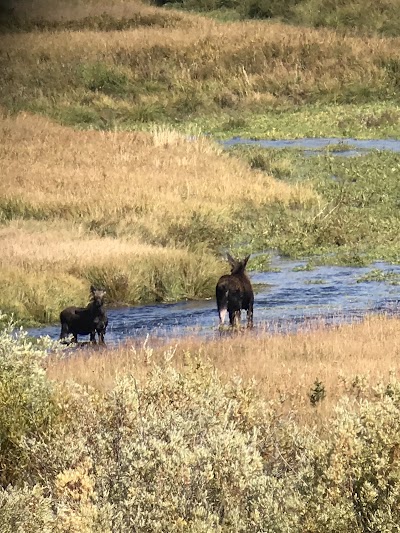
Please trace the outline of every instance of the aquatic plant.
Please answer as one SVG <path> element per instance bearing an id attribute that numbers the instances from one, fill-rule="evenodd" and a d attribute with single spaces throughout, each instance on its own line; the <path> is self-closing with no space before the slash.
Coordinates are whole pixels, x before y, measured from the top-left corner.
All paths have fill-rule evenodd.
<path id="1" fill-rule="evenodd" d="M 357 283 L 372 282 L 385 282 L 392 285 L 400 285 L 400 275 L 394 271 L 385 272 L 378 268 L 373 268 L 371 271 L 361 276 L 357 279 Z"/>

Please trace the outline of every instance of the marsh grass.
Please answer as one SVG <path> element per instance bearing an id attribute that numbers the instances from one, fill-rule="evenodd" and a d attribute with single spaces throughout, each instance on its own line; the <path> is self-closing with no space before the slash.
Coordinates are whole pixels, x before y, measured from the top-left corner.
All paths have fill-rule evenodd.
<path id="1" fill-rule="evenodd" d="M 338 138 L 339 143 L 341 137 L 351 137 L 360 139 L 389 138 L 398 136 L 400 109 L 396 101 L 389 99 L 381 101 L 365 102 L 358 100 L 354 103 L 345 103 L 337 102 L 330 104 L 318 102 L 312 104 L 290 105 L 281 106 L 267 105 L 260 111 L 235 112 L 223 111 L 216 115 L 199 117 L 188 122 L 192 127 L 196 126 L 210 133 L 218 139 L 227 139 L 237 136 L 253 139 L 293 139 L 307 137 L 330 137 Z"/>
<path id="2" fill-rule="evenodd" d="M 230 149 L 230 153 L 236 154 L 248 161 L 249 165 L 287 183 L 312 186 L 320 198 L 320 209 L 297 209 L 293 204 L 290 209 L 281 210 L 274 205 L 267 211 L 259 210 L 255 216 L 264 221 L 264 237 L 259 234 L 254 236 L 254 248 L 261 249 L 267 245 L 278 248 L 290 256 L 313 257 L 314 264 L 319 263 L 364 265 L 371 261 L 384 260 L 398 262 L 400 257 L 396 234 L 399 230 L 397 211 L 398 198 L 397 175 L 399 167 L 398 154 L 387 151 L 372 151 L 360 157 L 341 157 L 328 152 L 306 158 L 299 150 L 283 149 L 267 149 L 256 147 L 240 146 Z M 273 224 L 279 218 L 280 225 Z"/>
<path id="3" fill-rule="evenodd" d="M 266 333 L 261 326 L 253 333 L 229 334 L 213 340 L 205 340 L 198 337 L 163 341 L 155 339 L 137 340 L 133 339 L 120 347 L 103 351 L 77 352 L 63 359 L 56 356 L 48 362 L 47 371 L 50 378 L 62 381 L 72 379 L 101 390 L 111 389 L 120 375 L 133 374 L 139 382 L 144 382 L 154 365 L 168 366 L 172 365 L 182 373 L 197 361 L 208 361 L 225 380 L 237 379 L 245 383 L 255 379 L 258 391 L 263 398 L 274 401 L 284 413 L 295 413 L 302 421 L 312 425 L 319 419 L 323 420 L 331 416 L 338 401 L 347 394 L 357 400 L 364 399 L 374 400 L 376 387 L 382 382 L 399 378 L 400 328 L 396 319 L 370 316 L 361 323 L 343 325 L 333 328 L 321 326 L 286 335 Z M 326 395 L 316 411 L 309 399 L 316 380 L 322 384 Z"/>
<path id="4" fill-rule="evenodd" d="M 114 236 L 143 234 L 154 240 L 167 240 L 169 226 L 173 226 L 203 219 L 209 216 L 211 228 L 213 218 L 218 225 L 218 218 L 225 221 L 233 207 L 250 201 L 261 205 L 278 200 L 287 203 L 294 201 L 306 202 L 316 197 L 306 187 L 301 190 L 276 181 L 263 174 L 253 172 L 238 159 L 230 158 L 210 141 L 202 137 L 189 138 L 167 129 L 155 129 L 153 133 L 93 132 L 79 132 L 58 126 L 40 118 L 29 115 L 19 115 L 16 119 L 3 117 L 1 124 L 3 141 L 0 158 L 8 170 L 1 184 L 2 218 L 6 221 L 15 218 L 54 219 L 78 219 L 92 231 L 107 232 Z"/>
<path id="5" fill-rule="evenodd" d="M 56 320 L 60 309 L 67 304 L 84 304 L 90 282 L 106 287 L 109 305 L 208 297 L 214 292 L 215 281 L 226 267 L 216 259 L 218 253 L 244 236 L 240 221 L 247 216 L 245 210 L 260 205 L 318 202 L 317 196 L 307 187 L 299 188 L 281 183 L 264 174 L 252 171 L 247 164 L 229 156 L 209 140 L 202 137 L 188 137 L 166 128 L 156 128 L 147 133 L 76 131 L 27 114 L 14 117 L 2 116 L 0 126 L 3 142 L 0 148 L 0 160 L 5 172 L 0 185 L 0 208 L 2 253 L 0 277 L 7 286 L 0 298 L 0 306 L 25 321 L 47 322 Z M 242 218 L 235 215 L 242 209 Z"/>
<path id="6" fill-rule="evenodd" d="M 370 37 L 343 36 L 324 29 L 297 28 L 277 23 L 241 22 L 222 24 L 197 16 L 180 14 L 182 25 L 173 28 L 152 26 L 104 32 L 95 30 L 16 33 L 3 35 L 0 67 L 5 74 L 0 81 L 1 104 L 13 111 L 23 109 L 47 114 L 62 122 L 85 127 L 91 126 L 101 129 L 136 127 L 148 122 L 185 122 L 205 116 L 212 118 L 214 114 L 222 125 L 220 114 L 230 110 L 231 118 L 241 119 L 246 113 L 261 114 L 267 109 L 316 103 L 359 103 L 396 98 L 398 90 L 396 65 L 399 61 L 399 47 L 396 39 L 381 39 Z M 175 11 L 138 6 L 135 11 L 152 9 L 162 17 L 178 17 Z M 115 115 L 112 121 L 102 119 L 109 110 Z"/>
<path id="7" fill-rule="evenodd" d="M 4 290 L 0 305 L 20 318 L 42 322 L 56 319 L 58 309 L 67 301 L 85 302 L 88 283 L 106 285 L 110 304 L 159 301 L 210 296 L 213 292 L 213 284 L 224 268 L 214 257 L 232 246 L 245 253 L 275 249 L 291 257 L 319 256 L 317 261 L 361 265 L 375 259 L 398 261 L 399 253 L 396 238 L 398 232 L 396 171 L 398 162 L 395 154 L 374 153 L 353 160 L 325 155 L 306 159 L 298 152 L 241 148 L 226 153 L 211 141 L 201 136 L 185 136 L 166 127 L 155 127 L 148 133 L 76 131 L 28 114 L 15 117 L 3 115 L 0 126 L 4 141 L 0 149 L 0 160 L 6 172 L 0 185 L 0 217 L 4 225 L 0 235 L 3 243 L 2 273 L 5 283 L 15 279 L 15 288 Z M 268 261 L 254 261 L 254 268 L 268 269 Z M 52 288 L 46 298 L 45 284 Z"/>
<path id="8" fill-rule="evenodd" d="M 13 313 L 23 323 L 45 323 L 57 321 L 60 310 L 69 305 L 86 305 L 91 284 L 104 287 L 107 292 L 107 305 L 115 305 L 203 298 L 211 294 L 214 288 L 214 281 L 223 270 L 223 266 L 214 258 L 201 251 L 191 252 L 185 249 L 163 248 L 144 244 L 132 239 L 116 239 L 89 234 L 70 224 L 58 223 L 49 226 L 39 222 L 33 223 L 18 221 L 2 227 L 0 231 L 3 253 L 0 262 L 0 278 L 5 287 L 0 297 L 0 308 Z"/>

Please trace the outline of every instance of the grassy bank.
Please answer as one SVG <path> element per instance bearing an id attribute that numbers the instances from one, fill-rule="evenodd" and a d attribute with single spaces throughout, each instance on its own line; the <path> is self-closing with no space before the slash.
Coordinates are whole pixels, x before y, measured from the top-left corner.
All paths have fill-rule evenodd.
<path id="1" fill-rule="evenodd" d="M 361 160 L 332 159 L 328 155 L 306 160 L 296 153 L 235 150 L 227 153 L 200 133 L 207 132 L 220 139 L 234 134 L 274 138 L 327 135 L 356 135 L 364 138 L 397 136 L 400 112 L 397 104 L 399 47 L 397 39 L 343 35 L 330 30 L 292 27 L 281 23 L 245 22 L 222 24 L 197 15 L 153 7 L 132 1 L 123 1 L 104 6 L 100 1 L 77 6 L 59 2 L 49 10 L 47 2 L 36 3 L 34 9 L 21 2 L 11 25 L 2 24 L 0 55 L 0 103 L 2 107 L 0 161 L 5 171 L 0 188 L 1 239 L 5 243 L 0 275 L 7 287 L 0 298 L 0 306 L 27 323 L 56 321 L 59 309 L 68 303 L 85 303 L 90 283 L 105 285 L 111 305 L 212 296 L 216 278 L 227 269 L 218 259 L 227 248 L 239 253 L 275 250 L 292 257 L 319 256 L 318 261 L 362 264 L 374 259 L 399 260 L 396 173 L 398 162 L 394 155 L 372 154 Z"/>
<path id="2" fill-rule="evenodd" d="M 133 129 L 155 123 L 183 124 L 207 116 L 210 121 L 222 118 L 248 119 L 253 115 L 260 115 L 269 109 L 285 109 L 289 106 L 375 102 L 398 98 L 399 91 L 398 78 L 399 44 L 397 39 L 369 37 L 344 36 L 329 30 L 291 27 L 278 23 L 255 22 L 222 24 L 193 15 L 182 16 L 182 21 L 175 27 L 144 26 L 118 31 L 95 31 L 89 27 L 76 31 L 38 31 L 3 34 L 0 58 L 0 67 L 4 73 L 0 82 L 0 104 L 11 110 L 28 110 L 53 117 L 64 124 L 101 129 Z M 160 17 L 170 17 L 172 11 L 161 11 Z"/>
<path id="3" fill-rule="evenodd" d="M 21 115 L 15 118 L 2 117 L 0 125 L 3 142 L 0 149 L 1 166 L 7 169 L 0 186 L 1 239 L 2 243 L 1 278 L 5 287 L 0 298 L 1 307 L 25 321 L 46 322 L 56 320 L 60 309 L 68 303 L 86 302 L 90 283 L 105 286 L 109 304 L 122 303 L 126 304 L 205 297 L 213 295 L 216 279 L 227 267 L 216 259 L 227 246 L 233 246 L 242 239 L 247 210 L 268 205 L 302 205 L 318 203 L 318 197 L 306 186 L 298 187 L 280 182 L 261 172 L 254 171 L 245 163 L 229 156 L 207 139 L 189 139 L 171 130 L 157 129 L 152 133 L 139 133 L 75 131 L 31 115 Z"/>
<path id="4" fill-rule="evenodd" d="M 242 253 L 277 249 L 289 257 L 309 257 L 311 262 L 362 265 L 379 258 L 399 262 L 400 253 L 397 238 L 399 229 L 397 179 L 398 159 L 395 153 L 372 153 L 361 158 L 341 158 L 325 153 L 308 159 L 298 152 L 241 147 L 226 152 L 205 137 L 191 138 L 165 128 L 154 128 L 151 133 L 77 131 L 29 114 L 21 114 L 15 118 L 3 115 L 0 126 L 4 141 L 0 149 L 0 162 L 7 170 L 0 186 L 1 239 L 3 243 L 0 275 L 5 287 L 0 298 L 0 307 L 28 323 L 56 321 L 60 309 L 69 303 L 85 304 L 90 283 L 106 287 L 109 304 L 129 304 L 213 296 L 216 279 L 228 268 L 218 259 L 227 248 Z M 249 268 L 260 268 L 259 261 L 255 260 Z"/>
<path id="5" fill-rule="evenodd" d="M 104 351 L 75 352 L 73 356 L 63 359 L 56 357 L 48 364 L 47 373 L 50 378 L 62 381 L 73 380 L 84 386 L 91 386 L 104 391 L 112 390 L 120 376 L 130 374 L 135 376 L 139 383 L 145 383 L 154 365 L 168 368 L 171 364 L 182 373 L 197 361 L 208 362 L 225 380 L 238 379 L 248 382 L 255 380 L 258 393 L 265 399 L 274 399 L 283 413 L 290 413 L 303 423 L 312 426 L 317 421 L 322 424 L 333 415 L 335 407 L 342 397 L 348 395 L 358 399 L 372 399 L 374 395 L 373 388 L 381 381 L 390 381 L 390 377 L 398 377 L 398 351 L 400 344 L 400 329 L 397 320 L 370 316 L 360 324 L 342 325 L 336 328 L 316 327 L 308 328 L 306 324 L 301 332 L 290 334 L 271 334 L 263 330 L 262 323 L 253 333 L 227 334 L 215 340 L 204 340 L 200 338 L 172 339 L 166 343 L 157 339 L 141 341 L 131 340 L 121 347 Z M 324 391 L 316 402 L 311 396 L 318 382 Z M 315 402 L 319 408 L 316 416 Z"/>
<path id="6" fill-rule="evenodd" d="M 8 329 L 0 333 L 0 394 L 2 433 L 0 443 L 1 473 L 0 522 L 32 533 L 69 532 L 157 531 L 249 531 L 362 533 L 371 527 L 374 531 L 395 530 L 399 517 L 399 397 L 398 352 L 400 336 L 398 321 L 374 318 L 361 324 L 282 337 L 246 334 L 210 343 L 187 339 L 161 348 L 150 341 L 145 346 L 127 346 L 118 350 L 76 353 L 65 359 L 55 356 L 42 368 L 47 355 L 46 346 L 32 345 L 23 337 L 17 340 Z"/>

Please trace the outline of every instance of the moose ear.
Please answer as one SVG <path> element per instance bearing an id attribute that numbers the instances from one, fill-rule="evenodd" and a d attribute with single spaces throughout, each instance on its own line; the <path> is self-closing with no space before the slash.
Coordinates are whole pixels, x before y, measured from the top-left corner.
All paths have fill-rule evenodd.
<path id="1" fill-rule="evenodd" d="M 90 287 L 90 292 L 94 293 L 96 289 L 95 288 L 92 284 Z"/>
<path id="2" fill-rule="evenodd" d="M 251 254 L 248 255 L 244 258 L 243 263 L 244 267 L 246 267 L 247 263 L 250 258 Z"/>
<path id="3" fill-rule="evenodd" d="M 229 252 L 227 252 L 227 259 L 229 263 L 232 267 L 235 266 L 236 262 L 236 260 L 231 256 Z"/>

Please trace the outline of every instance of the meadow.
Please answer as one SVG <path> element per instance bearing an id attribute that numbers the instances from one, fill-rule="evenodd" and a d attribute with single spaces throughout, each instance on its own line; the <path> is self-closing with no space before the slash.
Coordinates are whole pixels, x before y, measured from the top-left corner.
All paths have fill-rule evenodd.
<path id="1" fill-rule="evenodd" d="M 0 298 L 1 308 L 27 323 L 34 321 L 44 323 L 58 319 L 59 310 L 69 302 L 85 303 L 90 284 L 105 286 L 109 304 L 128 304 L 206 297 L 213 295 L 216 278 L 227 268 L 219 258 L 223 253 L 223 247 L 242 237 L 240 225 L 248 210 L 272 204 L 303 205 L 318 202 L 318 196 L 307 186 L 299 187 L 278 181 L 265 173 L 254 171 L 243 161 L 230 157 L 206 138 L 191 139 L 167 128 L 155 128 L 152 133 L 76 131 L 30 114 L 20 114 L 15 117 L 2 116 L 0 158 L 2 166 L 7 170 L 0 185 L 2 226 L 0 232 L 3 245 L 1 276 L 5 288 Z"/>
<path id="2" fill-rule="evenodd" d="M 295 150 L 262 150 L 253 146 L 224 149 L 215 141 L 236 135 L 273 139 L 312 136 L 398 137 L 399 130 L 399 41 L 397 0 L 376 2 L 367 9 L 358 2 L 225 2 L 225 13 L 219 2 L 178 2 L 183 11 L 130 0 L 73 2 L 20 2 L 0 11 L 0 244 L 0 533 L 185 532 L 357 533 L 397 531 L 400 520 L 399 434 L 400 386 L 399 366 L 400 330 L 397 319 L 379 316 L 333 328 L 305 326 L 295 334 L 273 335 L 256 319 L 255 330 L 226 333 L 218 339 L 133 339 L 115 348 L 67 350 L 45 338 L 31 340 L 19 325 L 55 323 L 63 306 L 86 304 L 90 284 L 105 286 L 108 306 L 212 297 L 218 277 L 228 269 L 222 257 L 228 249 L 235 255 L 259 252 L 249 264 L 250 270 L 267 269 L 272 251 L 318 264 L 364 265 L 376 259 L 399 263 L 399 157 L 394 153 L 373 151 L 359 158 L 338 157 L 330 149 L 310 158 Z M 367 279 L 383 282 L 399 282 L 375 270 Z"/>

